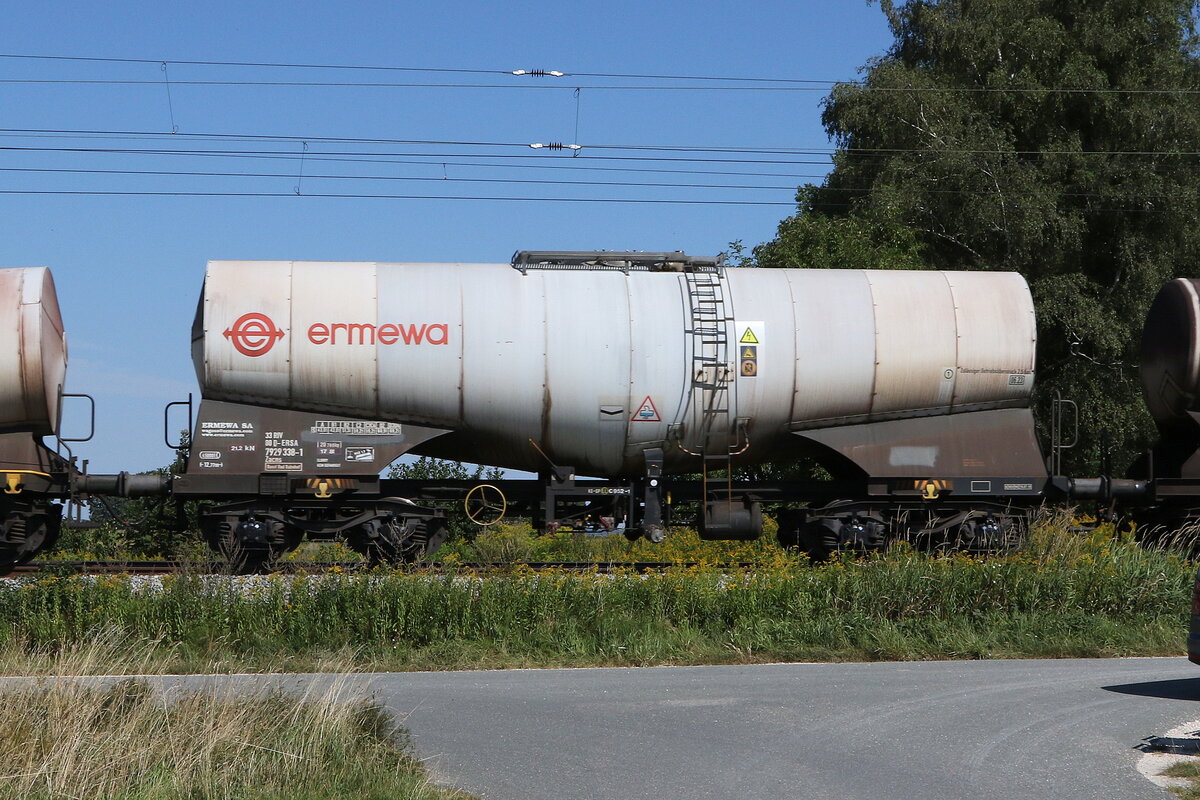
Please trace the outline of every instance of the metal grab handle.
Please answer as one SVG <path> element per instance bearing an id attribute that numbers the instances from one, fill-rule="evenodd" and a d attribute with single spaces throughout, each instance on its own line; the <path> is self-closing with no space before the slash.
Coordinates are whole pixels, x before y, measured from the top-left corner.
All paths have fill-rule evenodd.
<path id="1" fill-rule="evenodd" d="M 1056 475 L 1061 474 L 1062 451 L 1077 446 L 1079 439 L 1079 415 L 1078 406 L 1075 401 L 1061 398 L 1061 394 L 1057 393 L 1052 405 L 1051 422 L 1051 448 L 1052 472 Z M 1067 444 L 1062 443 L 1064 407 L 1071 406 L 1074 429 L 1071 443 Z"/>
<path id="2" fill-rule="evenodd" d="M 58 428 L 61 432 L 62 410 L 62 406 L 61 399 L 72 398 L 82 398 L 87 400 L 90 406 L 89 431 L 86 437 L 75 437 L 71 438 L 58 436 L 59 441 L 64 443 L 69 442 L 85 442 L 89 441 L 93 438 L 95 430 L 95 401 L 93 397 L 87 394 L 69 393 L 60 393 Z"/>
<path id="3" fill-rule="evenodd" d="M 176 451 L 186 449 L 188 446 L 183 443 L 182 439 L 176 443 L 172 443 L 170 439 L 170 425 L 169 418 L 171 408 L 178 406 L 186 406 L 188 410 L 188 423 L 187 428 L 190 433 L 192 426 L 192 416 L 193 396 L 190 392 L 186 401 L 172 401 L 165 405 L 164 412 L 164 441 L 168 447 Z"/>

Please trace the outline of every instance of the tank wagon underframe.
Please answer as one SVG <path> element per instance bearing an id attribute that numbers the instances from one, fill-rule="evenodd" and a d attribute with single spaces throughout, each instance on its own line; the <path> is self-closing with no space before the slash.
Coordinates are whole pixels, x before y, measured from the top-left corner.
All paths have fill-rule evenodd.
<path id="1" fill-rule="evenodd" d="M 764 506 L 778 516 L 781 542 L 820 553 L 838 549 L 867 549 L 898 537 L 926 545 L 994 549 L 1020 537 L 1027 509 L 1064 492 L 1046 475 L 1025 409 L 971 413 L 946 429 L 927 419 L 886 421 L 840 429 L 814 429 L 794 434 L 834 467 L 834 480 L 790 481 L 745 481 L 714 472 L 698 477 L 667 474 L 661 449 L 644 450 L 643 473 L 636 478 L 581 479 L 573 466 L 546 463 L 538 478 L 489 481 L 509 513 L 530 517 L 540 530 L 572 529 L 615 530 L 659 542 L 670 524 L 696 524 L 702 536 L 712 539 L 752 539 L 761 535 Z M 378 472 L 395 458 L 449 433 L 445 429 L 206 400 L 197 413 L 183 474 L 170 477 L 170 492 L 176 501 L 204 501 L 201 527 L 209 544 L 244 571 L 259 569 L 306 539 L 341 539 L 374 561 L 415 561 L 435 549 L 447 535 L 446 505 L 468 503 L 481 481 L 384 480 Z M 104 487 L 102 476 L 91 476 L 87 486 L 116 493 L 153 493 L 149 481 Z M 965 476 L 947 464 L 977 464 Z M 1011 468 L 1011 473 L 988 472 L 989 462 Z"/>

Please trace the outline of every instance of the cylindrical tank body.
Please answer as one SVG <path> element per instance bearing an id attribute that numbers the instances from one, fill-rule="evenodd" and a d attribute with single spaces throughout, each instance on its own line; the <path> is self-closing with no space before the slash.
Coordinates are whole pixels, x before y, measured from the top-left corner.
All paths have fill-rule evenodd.
<path id="1" fill-rule="evenodd" d="M 1165 285 L 1159 292 L 1148 311 L 1141 342 L 1140 370 L 1147 407 L 1161 429 L 1168 430 L 1180 425 L 1194 429 L 1189 413 L 1200 410 L 1200 279 L 1179 278 Z"/>
<path id="2" fill-rule="evenodd" d="M 645 449 L 663 447 L 669 470 L 696 469 L 687 452 L 716 446 L 743 451 L 743 460 L 763 460 L 795 444 L 791 431 L 882 420 L 1027 405 L 1034 371 L 1035 319 L 1027 285 L 1016 273 L 969 272 L 725 269 L 712 273 L 516 269 L 505 264 L 265 262 L 210 262 L 193 335 L 194 358 L 203 394 L 207 398 L 449 428 L 455 432 L 430 441 L 418 452 L 534 471 L 546 466 L 531 440 L 557 463 L 573 465 L 581 475 L 615 476 L 641 473 Z"/>
<path id="3" fill-rule="evenodd" d="M 57 430 L 60 397 L 64 383 L 67 360 L 66 340 L 51 271 L 46 267 L 0 268 L 0 330 L 5 331 L 7 345 L 0 349 L 0 432 L 29 431 L 36 435 L 49 435 Z"/>

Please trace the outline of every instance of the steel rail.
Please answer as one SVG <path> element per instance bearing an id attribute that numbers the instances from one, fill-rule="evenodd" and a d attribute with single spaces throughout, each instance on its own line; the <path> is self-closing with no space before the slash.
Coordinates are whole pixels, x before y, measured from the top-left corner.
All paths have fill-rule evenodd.
<path id="1" fill-rule="evenodd" d="M 694 568 L 701 566 L 730 570 L 752 568 L 760 565 L 753 562 L 733 562 L 703 565 L 697 562 L 453 562 L 425 562 L 396 567 L 393 571 L 414 574 L 448 574 L 478 572 L 493 573 L 510 573 L 525 570 L 540 572 L 556 570 L 578 572 L 597 572 L 603 574 L 625 571 L 642 572 Z M 11 576 L 38 575 L 146 575 L 191 574 L 200 575 L 229 574 L 229 566 L 223 562 L 163 561 L 42 561 L 16 566 L 7 574 Z M 373 568 L 365 562 L 285 562 L 273 566 L 272 573 L 289 574 L 327 573 L 333 570 L 355 573 L 370 573 Z"/>

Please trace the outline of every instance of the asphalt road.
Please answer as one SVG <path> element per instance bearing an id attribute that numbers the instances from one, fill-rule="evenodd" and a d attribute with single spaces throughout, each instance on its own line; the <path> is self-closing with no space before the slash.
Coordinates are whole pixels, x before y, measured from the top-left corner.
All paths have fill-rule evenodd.
<path id="1" fill-rule="evenodd" d="M 1135 767 L 1143 740 L 1200 717 L 1200 669 L 1181 659 L 1083 660 L 780 665 L 574 670 L 540 670 L 379 674 L 355 679 L 402 718 L 437 779 L 490 800 L 613 800 L 782 799 L 959 800 L 963 798 L 1022 799 L 1168 800 L 1169 795 L 1138 774 Z M 327 683 L 328 675 L 165 678 L 170 685 L 190 687 L 215 681 L 222 686 L 309 686 Z"/>
<path id="2" fill-rule="evenodd" d="M 392 709 L 405 715 L 417 747 L 441 779 L 491 800 L 766 798 L 960 800 L 964 798 L 1072 798 L 1164 800 L 1169 796 L 1135 771 L 1141 740 L 1200 717 L 1200 669 L 1181 659 L 767 665 L 763 666 L 490 672 L 377 676 L 373 687 Z"/>

